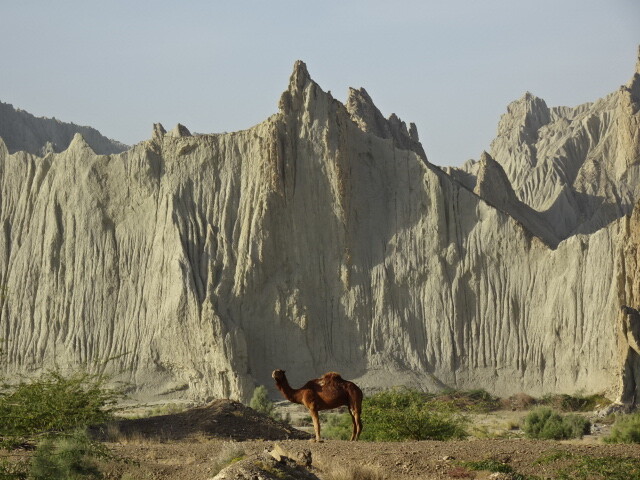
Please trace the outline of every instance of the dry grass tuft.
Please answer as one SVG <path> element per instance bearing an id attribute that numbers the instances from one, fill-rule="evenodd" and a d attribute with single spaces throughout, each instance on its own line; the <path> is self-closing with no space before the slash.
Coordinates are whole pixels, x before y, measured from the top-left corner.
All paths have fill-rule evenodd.
<path id="1" fill-rule="evenodd" d="M 519 393 L 506 398 L 500 400 L 501 407 L 506 410 L 519 411 L 528 409 L 536 405 L 536 399 L 533 397 L 525 393 Z"/>
<path id="2" fill-rule="evenodd" d="M 246 455 L 246 453 L 240 444 L 236 442 L 224 442 L 213 457 L 213 461 L 211 475 L 213 476 L 220 472 L 224 468 L 231 464 L 242 460 Z"/>
<path id="3" fill-rule="evenodd" d="M 447 472 L 447 475 L 451 478 L 461 478 L 472 479 L 476 477 L 476 473 L 467 469 L 467 468 L 460 466 L 456 466 Z"/>
<path id="4" fill-rule="evenodd" d="M 340 467 L 332 469 L 323 478 L 326 480 L 388 480 L 388 478 L 379 467 L 367 466 L 347 466 L 345 467 Z"/>

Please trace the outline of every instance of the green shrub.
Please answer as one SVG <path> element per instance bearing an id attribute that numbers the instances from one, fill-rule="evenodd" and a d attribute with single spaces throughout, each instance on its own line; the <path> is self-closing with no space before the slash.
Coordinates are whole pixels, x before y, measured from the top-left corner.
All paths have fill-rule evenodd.
<path id="1" fill-rule="evenodd" d="M 322 435 L 326 438 L 340 440 L 350 440 L 352 433 L 352 422 L 350 414 L 346 413 L 335 413 L 329 415 L 326 422 L 322 426 Z"/>
<path id="2" fill-rule="evenodd" d="M 0 447 L 11 448 L 25 444 L 34 444 L 39 437 L 64 432 L 68 432 L 92 425 L 102 424 L 111 419 L 117 400 L 122 397 L 121 392 L 106 387 L 107 377 L 82 372 L 65 376 L 57 372 L 48 372 L 35 379 L 21 382 L 13 385 L 3 384 L 0 389 Z"/>
<path id="3" fill-rule="evenodd" d="M 113 458 L 108 449 L 98 442 L 92 441 L 86 433 L 87 427 L 104 423 L 111 419 L 117 400 L 123 396 L 121 392 L 107 388 L 107 377 L 82 372 L 65 375 L 58 372 L 48 372 L 36 378 L 15 384 L 0 384 L 0 448 L 8 450 L 21 446 L 36 447 L 29 465 L 24 461 L 12 462 L 5 461 L 0 466 L 0 479 L 65 479 L 100 478 L 92 458 Z"/>
<path id="4" fill-rule="evenodd" d="M 94 461 L 96 457 L 101 456 L 102 450 L 96 449 L 96 445 L 92 442 L 85 432 L 79 431 L 68 436 L 57 436 L 44 439 L 38 446 L 32 458 L 30 472 L 30 477 L 34 480 L 42 480 L 61 479 L 70 480 L 96 478 L 103 478 Z"/>
<path id="5" fill-rule="evenodd" d="M 263 385 L 259 385 L 261 386 L 256 387 L 251 398 L 249 406 L 253 409 L 257 411 L 277 420 L 282 420 L 281 416 L 275 411 L 275 406 L 273 402 L 269 399 L 267 388 Z"/>
<path id="6" fill-rule="evenodd" d="M 563 417 L 563 423 L 567 429 L 569 436 L 568 438 L 582 438 L 582 436 L 590 434 L 591 428 L 591 424 L 589 420 L 579 415 L 574 414 L 570 414 Z"/>
<path id="7" fill-rule="evenodd" d="M 616 416 L 615 422 L 612 427 L 610 436 L 604 438 L 605 443 L 640 443 L 640 412 L 632 414 Z"/>
<path id="8" fill-rule="evenodd" d="M 591 425 L 589 421 L 577 415 L 573 415 L 563 416 L 546 407 L 541 407 L 531 411 L 525 419 L 523 429 L 527 437 L 537 439 L 555 439 L 555 440 L 581 437 L 585 434 L 589 433 Z"/>
<path id="9" fill-rule="evenodd" d="M 424 393 L 406 388 L 400 388 L 382 392 L 365 399 L 363 406 L 362 418 L 364 426 L 362 436 L 362 440 L 383 441 L 422 440 L 432 439 L 437 440 L 445 440 L 455 438 L 464 438 L 467 434 L 465 428 L 467 420 L 452 403 L 430 400 Z"/>

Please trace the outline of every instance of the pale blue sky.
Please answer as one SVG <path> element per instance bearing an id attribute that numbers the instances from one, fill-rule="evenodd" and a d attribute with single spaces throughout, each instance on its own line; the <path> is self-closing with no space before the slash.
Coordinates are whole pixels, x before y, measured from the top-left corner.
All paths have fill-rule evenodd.
<path id="1" fill-rule="evenodd" d="M 251 127 L 277 111 L 277 102 L 297 58 L 305 61 L 313 79 L 343 101 L 349 86 L 366 88 L 385 116 L 394 112 L 407 122 L 415 122 L 429 159 L 437 165 L 458 165 L 488 149 L 505 106 L 528 90 L 553 105 L 575 105 L 600 98 L 628 80 L 633 73 L 640 36 L 640 0 L 472 0 L 428 1 L 424 0 L 232 1 L 70 1 L 0 0 L 0 100 L 36 114 L 93 126 L 107 136 L 131 144 L 150 138 L 152 123 L 161 121 L 168 130 L 180 121 L 193 131 L 204 133 L 230 131 Z"/>

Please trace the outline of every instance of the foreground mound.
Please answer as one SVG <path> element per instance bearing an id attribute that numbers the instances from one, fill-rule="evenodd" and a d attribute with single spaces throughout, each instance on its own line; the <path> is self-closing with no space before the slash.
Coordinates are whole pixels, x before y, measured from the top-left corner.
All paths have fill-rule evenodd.
<path id="1" fill-rule="evenodd" d="M 190 409 L 181 413 L 156 416 L 147 418 L 122 420 L 118 422 L 118 427 L 121 434 L 127 437 L 136 436 L 174 440 L 182 439 L 196 435 L 203 435 L 210 438 L 217 438 L 230 439 L 238 441 L 254 439 L 277 440 L 310 438 L 310 435 L 260 413 L 238 402 L 224 399 L 220 399 L 203 406 Z"/>

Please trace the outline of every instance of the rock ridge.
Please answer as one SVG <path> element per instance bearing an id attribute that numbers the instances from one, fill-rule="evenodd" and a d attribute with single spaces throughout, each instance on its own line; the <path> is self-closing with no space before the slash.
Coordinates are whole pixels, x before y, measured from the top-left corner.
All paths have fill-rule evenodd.
<path id="1" fill-rule="evenodd" d="M 42 156 L 52 153 L 59 153 L 67 149 L 76 133 L 81 134 L 94 151 L 99 154 L 111 154 L 123 152 L 128 146 L 116 141 L 106 138 L 93 128 L 60 121 L 54 118 L 37 117 L 20 109 L 16 109 L 10 104 L 0 102 L 0 134 L 9 152 L 25 151 L 37 155 Z"/>
<path id="2" fill-rule="evenodd" d="M 0 300 L 2 371 L 7 376 L 29 373 L 55 365 L 72 368 L 80 364 L 109 372 L 132 384 L 136 398 L 247 399 L 257 384 L 272 385 L 270 374 L 275 367 L 289 370 L 291 383 L 297 385 L 326 371 L 337 370 L 370 391 L 401 384 L 429 390 L 441 388 L 484 388 L 497 394 L 603 392 L 630 403 L 637 397 L 639 364 L 620 305 L 637 309 L 637 210 L 594 231 L 565 238 L 554 250 L 530 232 L 543 227 L 524 223 L 527 203 L 504 162 L 488 152 L 461 181 L 430 164 L 416 150 L 401 147 L 389 120 L 382 122 L 362 91 L 355 91 L 351 110 L 314 83 L 303 62 L 297 62 L 276 114 L 248 130 L 226 134 L 170 136 L 159 123 L 154 126 L 152 138 L 116 155 L 98 155 L 78 137 L 67 150 L 42 157 L 23 151 L 12 153 L 0 145 L 0 280 L 7 292 Z M 607 137 L 629 177 L 635 161 L 622 150 L 634 141 L 635 119 L 618 95 L 592 105 L 615 109 L 620 129 Z M 586 114 L 598 116 L 589 105 L 581 110 L 549 112 L 553 122 L 577 123 L 564 133 L 602 138 L 598 125 L 612 132 L 608 115 L 590 126 Z M 544 125 L 536 140 L 538 168 L 546 162 Z M 606 156 L 588 156 L 594 167 Z M 406 138 L 418 141 L 408 128 Z"/>

